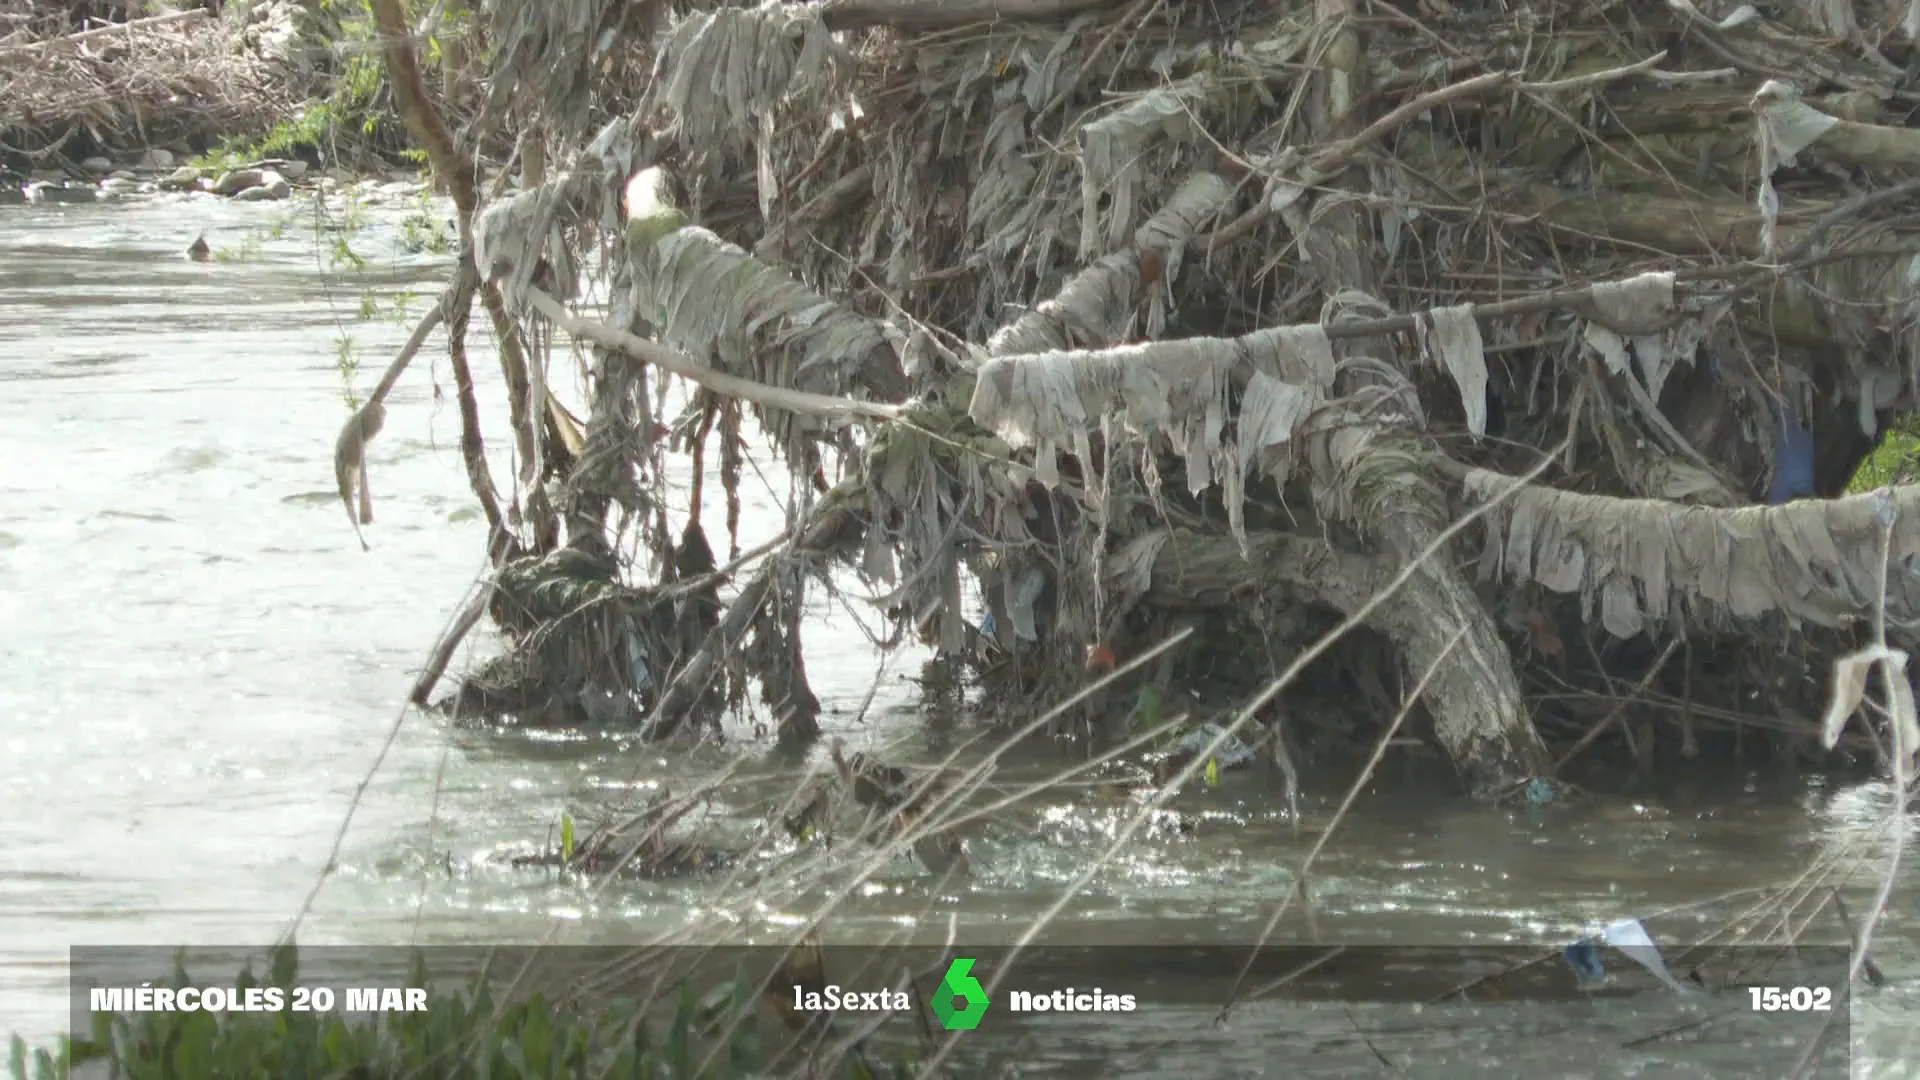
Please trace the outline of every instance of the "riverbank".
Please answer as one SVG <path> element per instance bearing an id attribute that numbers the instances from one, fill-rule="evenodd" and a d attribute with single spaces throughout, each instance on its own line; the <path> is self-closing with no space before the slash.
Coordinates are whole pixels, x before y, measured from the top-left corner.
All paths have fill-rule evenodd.
<path id="1" fill-rule="evenodd" d="M 367 207 L 430 196 L 430 183 L 420 172 L 400 167 L 370 175 L 364 170 L 330 169 L 320 173 L 303 160 L 271 158 L 220 167 L 175 164 L 171 153 L 153 149 L 134 161 L 117 163 L 103 156 L 83 162 L 87 177 L 73 177 L 60 170 L 44 170 L 24 176 L 0 176 L 0 205 L 87 205 L 169 195 L 216 197 L 242 203 L 283 201 L 298 195 L 350 198 Z"/>
<path id="2" fill-rule="evenodd" d="M 200 194 L 65 208 L 23 207 L 0 216 L 0 319 L 27 330 L 0 338 L 0 459 L 36 463 L 0 475 L 0 809 L 0 1017 L 38 1046 L 66 1029 L 69 945 L 224 945 L 272 941 L 320 874 L 343 813 L 389 734 L 423 656 L 481 567 L 446 370 L 421 363 L 393 391 L 387 437 L 374 444 L 379 524 L 363 554 L 341 518 L 325 459 L 343 414 L 337 335 L 370 289 L 381 309 L 437 287 L 450 260 L 406 249 L 406 203 L 375 207 L 356 244 L 369 265 L 343 278 L 316 259 L 311 234 L 270 231 L 279 208 Z M 550 845 L 561 815 L 725 778 L 694 822 L 710 836 L 749 835 L 761 807 L 819 762 L 782 759 L 739 723 L 731 746 L 675 750 L 607 733 L 474 730 L 416 716 L 405 722 L 360 805 L 333 876 L 300 934 L 303 946 L 538 943 L 625 946 L 668 938 L 782 944 L 822 901 L 834 879 L 744 901 L 723 877 L 602 883 L 513 868 L 510 857 Z M 1700 768 L 1683 784 L 1533 808 L 1468 805 L 1396 750 L 1314 867 L 1314 916 L 1321 933 L 1344 941 L 1553 945 L 1614 917 L 1641 916 L 1667 942 L 1701 933 L 1658 914 L 1734 891 L 1792 882 L 1819 852 L 1843 844 L 1879 866 L 1891 800 L 1886 784 Z M 1076 895 L 1057 927 L 1083 941 L 1179 944 L 1244 936 L 1265 919 L 1337 809 L 1349 776 L 1306 773 L 1296 821 L 1270 778 L 1235 772 L 1181 795 L 1174 808 L 1202 822 L 1195 833 L 1142 837 Z M 1061 785 L 969 835 L 974 881 L 947 895 L 911 860 L 891 865 L 835 909 L 829 942 L 916 939 L 1008 943 L 1103 849 L 1131 807 L 1098 787 Z M 895 658 L 869 704 L 879 656 L 845 610 L 820 597 L 801 627 L 828 737 L 907 765 L 942 760 L 970 731 L 926 704 L 915 654 Z M 1920 999 L 1920 926 L 1897 904 L 1874 950 L 1893 985 L 1860 1002 L 1858 1060 L 1891 1077 L 1914 1050 L 1904 1018 Z M 1216 1075 L 1264 1030 L 1239 1020 L 1213 1045 L 1160 1067 L 1167 1075 Z M 742 485 L 741 542 L 758 544 L 783 528 L 784 491 Z M 992 793 L 1017 792 L 1064 763 L 1034 751 L 1004 763 Z M 203 230 L 216 248 L 261 238 L 246 265 L 193 264 L 181 248 Z M 391 357 L 409 326 L 382 318 L 352 325 L 364 356 Z M 498 366 L 482 337 L 472 363 L 483 408 L 507 408 Z M 684 515 L 692 474 L 682 454 L 669 459 L 669 512 Z M 1842 886 L 1857 917 L 1874 882 L 1861 875 Z M 722 536 L 726 506 L 709 499 L 706 527 Z M 1069 1029 L 1062 1039 L 1116 1038 L 1111 1027 Z M 1291 915 L 1279 933 L 1296 940 L 1308 930 Z M 1908 859 L 1898 897 L 1920 885 Z M 713 454 L 705 483 L 721 487 Z"/>
<path id="3" fill-rule="evenodd" d="M 182 161 L 226 143 L 259 138 L 300 113 L 303 104 L 319 99 L 330 80 L 324 47 L 303 35 L 303 6 L 290 0 L 230 6 L 220 15 L 193 5 L 113 24 L 77 17 L 64 6 L 8 0 L 0 8 L 0 75 L 8 89 L 0 98 L 0 166 L 18 172 L 78 168 L 90 158 L 121 159 L 155 151 Z"/>

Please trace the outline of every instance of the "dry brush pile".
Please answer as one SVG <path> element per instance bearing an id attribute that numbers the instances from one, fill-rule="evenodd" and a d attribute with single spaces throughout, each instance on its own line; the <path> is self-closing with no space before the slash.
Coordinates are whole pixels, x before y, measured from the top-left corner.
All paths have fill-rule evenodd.
<path id="1" fill-rule="evenodd" d="M 1920 95 L 1907 73 L 1920 6 L 1707 7 L 1688 0 L 1533 4 L 1064 0 L 717 5 L 498 2 L 487 8 L 493 79 L 480 117 L 454 136 L 427 88 L 398 2 L 375 3 L 400 108 L 459 202 L 467 259 L 445 298 L 472 480 L 500 568 L 488 607 L 514 649 L 465 681 L 454 702 L 466 712 L 688 731 L 756 693 L 787 737 L 818 730 L 797 630 L 802 597 L 835 563 L 856 568 L 895 627 L 968 664 L 996 706 L 1039 710 L 1181 629 L 1192 636 L 1067 714 L 1102 734 L 1148 684 L 1197 686 L 1247 720 L 1284 714 L 1370 737 L 1424 672 L 1426 729 L 1476 794 L 1492 797 L 1557 769 L 1550 742 L 1586 745 L 1610 730 L 1641 759 L 1724 750 L 1758 727 L 1790 747 L 1815 744 L 1831 659 L 1857 645 L 1881 589 L 1896 640 L 1920 613 L 1920 487 L 1843 496 L 1883 425 L 1914 403 L 1920 135 L 1904 125 Z M 734 501 L 753 420 L 795 477 L 788 532 L 773 546 L 725 558 L 661 497 L 663 454 L 718 455 Z M 518 473 L 504 491 L 486 467 L 463 339 L 476 295 L 503 346 Z M 1318 658 L 1287 709 L 1258 710 L 1265 685 L 1344 615 L 1364 625 Z M 578 421 L 546 393 L 565 340 L 591 349 L 590 415 Z M 519 132 L 520 184 L 482 186 L 465 145 L 504 128 Z M 378 393 L 343 434 L 343 496 L 379 410 Z M 684 412 L 663 409 L 669 377 L 698 386 Z"/>
<path id="2" fill-rule="evenodd" d="M 125 5 L 72 3 L 52 5 L 11 0 L 0 3 L 0 149 L 11 162 L 44 166 L 127 149 L 168 144 L 210 144 L 222 137 L 259 133 L 292 116 L 314 80 L 292 57 L 292 4 L 267 4 L 221 16 L 201 6 L 181 5 L 178 9 L 127 20 Z"/>

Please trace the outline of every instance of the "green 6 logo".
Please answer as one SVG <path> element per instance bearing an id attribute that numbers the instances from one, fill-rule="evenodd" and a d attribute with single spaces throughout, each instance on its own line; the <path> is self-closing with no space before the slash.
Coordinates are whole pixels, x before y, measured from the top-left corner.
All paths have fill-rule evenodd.
<path id="1" fill-rule="evenodd" d="M 930 1008 L 947 1031 L 973 1030 L 978 1026 L 989 1006 L 989 1000 L 980 982 L 970 974 L 975 962 L 973 958 L 956 958 L 949 966 L 931 1003 Z"/>

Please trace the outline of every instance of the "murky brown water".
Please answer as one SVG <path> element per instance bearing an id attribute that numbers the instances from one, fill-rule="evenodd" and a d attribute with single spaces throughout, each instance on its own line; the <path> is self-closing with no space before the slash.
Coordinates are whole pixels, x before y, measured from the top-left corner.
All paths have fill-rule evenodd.
<path id="1" fill-rule="evenodd" d="M 379 751 L 418 664 L 481 567 L 480 537 L 457 452 L 458 424 L 445 365 L 420 362 L 391 398 L 388 427 L 373 449 L 374 552 L 360 553 L 330 492 L 328 454 L 343 413 L 335 340 L 348 332 L 365 358 L 364 390 L 407 332 L 399 322 L 360 322 L 361 291 L 434 293 L 441 262 L 401 255 L 396 211 L 354 241 L 373 266 L 360 281 L 324 275 L 310 234 L 295 226 L 242 263 L 196 265 L 179 254 L 203 228 L 214 246 L 236 248 L 289 210 L 206 201 L 0 210 L 0 1027 L 41 1039 L 64 1026 L 66 945 L 263 943 L 278 933 L 318 874 L 353 790 Z M 1791 881 L 1823 845 L 1859 837 L 1871 852 L 1891 801 L 1887 787 L 1719 776 L 1683 790 L 1520 811 L 1471 807 L 1418 789 L 1390 766 L 1315 866 L 1316 926 L 1327 939 L 1428 944 L 1564 943 L 1598 921 L 1643 915 L 1656 932 L 1685 939 L 1685 919 L 1655 915 L 1737 889 Z M 301 936 L 306 943 L 540 942 L 561 922 L 569 942 L 640 942 L 693 926 L 707 939 L 773 941 L 812 910 L 807 894 L 727 911 L 710 885 L 624 884 L 596 894 L 497 867 L 492 851 L 541 841 L 562 810 L 618 795 L 629 781 L 682 784 L 723 755 L 672 760 L 619 740 L 482 734 L 410 717 L 356 817 L 338 873 Z M 1065 909 L 1060 933 L 1079 941 L 1163 942 L 1244 937 L 1271 909 L 1339 799 L 1339 777 L 1310 783 L 1298 837 L 1265 778 L 1231 774 L 1219 789 L 1181 796 L 1181 809 L 1213 814 L 1191 838 L 1149 841 L 1104 870 Z M 925 874 L 903 862 L 847 904 L 828 930 L 834 940 L 943 939 L 951 917 L 967 941 L 1010 941 L 1109 840 L 1123 807 L 1060 797 L 972 837 L 975 881 L 962 897 L 930 897 Z M 914 707 L 914 657 L 898 659 L 864 724 L 851 724 L 879 663 L 852 615 L 823 603 L 807 639 L 813 684 L 848 740 L 904 757 L 944 752 L 952 741 Z M 1484 1075 L 1703 1075 L 1600 1052 L 1635 1037 L 1539 1005 L 1545 1014 L 1476 1020 L 1428 1046 Z M 1876 951 L 1894 986 L 1855 1004 L 1856 1076 L 1919 1076 L 1920 935 L 1913 856 Z M 1262 1019 L 1248 1013 L 1227 1043 L 1153 1065 L 1167 1075 L 1372 1075 L 1392 1071 L 1371 1052 L 1313 1062 L 1258 1052 Z M 1782 1049 L 1735 1039 L 1706 1059 L 1710 1075 L 1774 1075 L 1791 1063 Z M 750 483 L 745 544 L 770 536 L 787 493 Z M 728 812 L 779 791 L 771 781 L 718 804 L 721 828 L 739 824 Z M 487 415 L 502 416 L 496 374 L 475 349 Z M 1009 791 L 1044 767 L 1026 759 L 994 780 Z M 1866 908 L 1866 875 L 1848 883 L 1855 912 Z M 709 535 L 723 535 L 715 498 Z"/>

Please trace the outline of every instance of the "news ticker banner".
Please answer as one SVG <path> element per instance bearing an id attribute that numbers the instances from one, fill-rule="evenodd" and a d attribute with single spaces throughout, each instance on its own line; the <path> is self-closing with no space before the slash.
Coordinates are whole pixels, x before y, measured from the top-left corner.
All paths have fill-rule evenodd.
<path id="1" fill-rule="evenodd" d="M 71 950 L 72 1031 L 84 1038 L 100 1012 L 344 1013 L 349 1021 L 433 1009 L 443 995 L 468 990 L 484 971 L 492 996 L 541 994 L 547 1001 L 594 1009 L 620 998 L 674 1002 L 683 983 L 700 995 L 752 980 L 762 1009 L 796 1025 L 835 1017 L 907 1038 L 945 1030 L 982 1042 L 1018 1043 L 1047 1026 L 1147 1031 L 1157 1039 L 1203 1038 L 1230 1001 L 1227 1028 L 1255 1023 L 1266 1039 L 1353 1037 L 1359 1029 L 1434 1046 L 1433 1037 L 1448 1031 L 1504 1032 L 1509 1057 L 1532 1039 L 1549 1060 L 1596 1033 L 1615 1048 L 1637 1041 L 1656 1061 L 1690 1047 L 1721 1054 L 1744 1047 L 1769 1067 L 1817 1040 L 1821 1063 L 1843 1068 L 1850 1042 L 1844 947 L 1664 947 L 1674 986 L 1620 954 L 1571 963 L 1564 950 L 1530 947 L 1042 945 L 1015 952 L 1005 947 L 833 946 L 807 948 L 555 946 L 305 947 L 298 950 L 297 974 L 284 985 L 265 985 L 271 961 L 266 948 L 77 947 Z M 256 984 L 236 991 L 235 978 L 245 968 Z M 1328 1015 L 1341 1015 L 1334 1034 L 1325 1029 Z"/>

